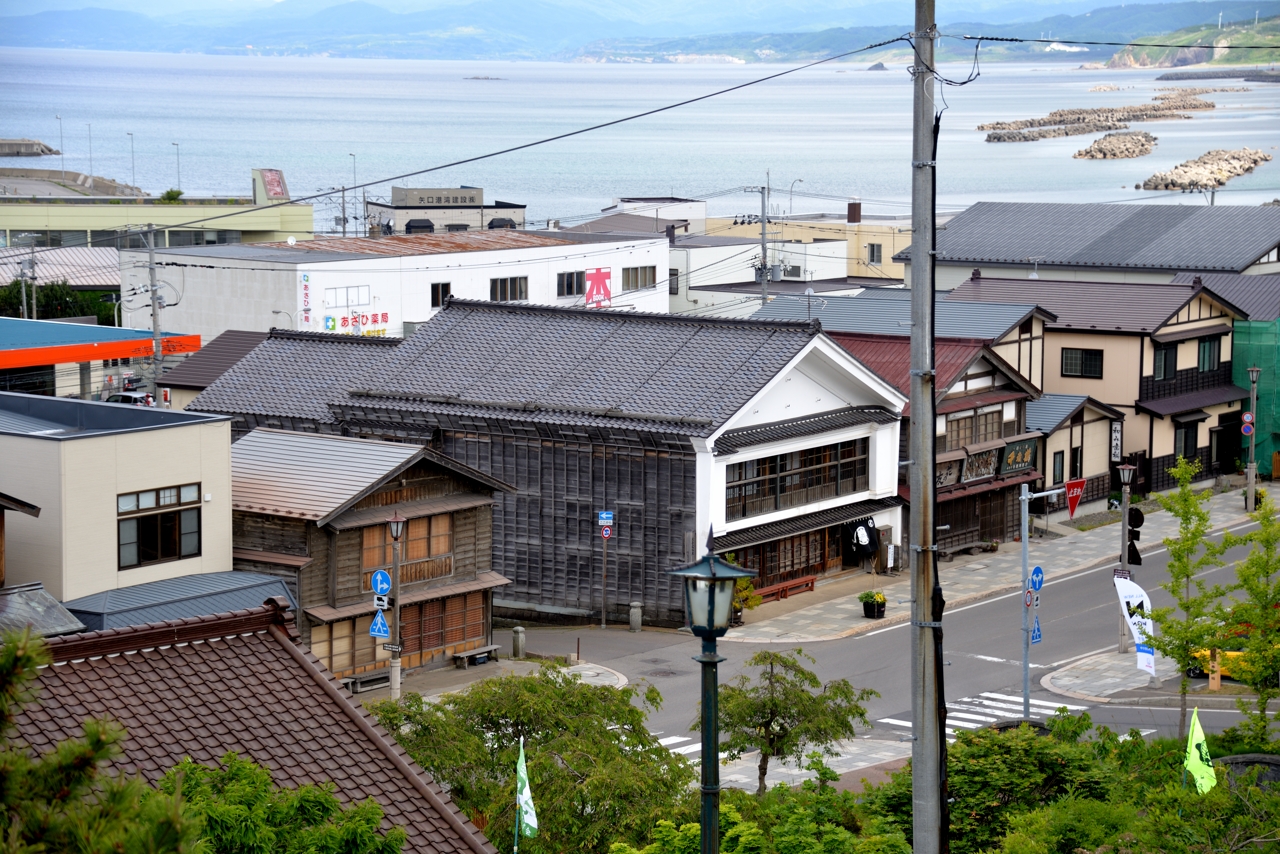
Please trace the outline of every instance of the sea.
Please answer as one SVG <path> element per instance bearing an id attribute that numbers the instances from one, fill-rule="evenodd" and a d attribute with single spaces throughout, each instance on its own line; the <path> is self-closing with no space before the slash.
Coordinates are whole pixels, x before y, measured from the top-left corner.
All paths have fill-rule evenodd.
<path id="1" fill-rule="evenodd" d="M 554 142 L 417 176 L 399 177 L 640 113 L 784 71 L 779 64 L 599 64 L 231 56 L 0 48 L 0 138 L 35 138 L 63 151 L 64 157 L 0 158 L 1 166 L 67 168 L 136 184 L 152 195 L 176 186 L 193 196 L 249 194 L 251 168 L 282 168 L 294 198 L 368 182 L 368 198 L 387 198 L 391 187 L 484 187 L 487 199 L 525 203 L 530 220 L 582 221 L 623 196 L 706 197 L 713 216 L 759 212 L 758 197 L 739 188 L 769 182 L 773 212 L 843 211 L 845 199 L 862 199 L 865 213 L 902 214 L 909 212 L 912 86 L 905 64 L 871 72 L 864 63 L 827 63 L 681 107 Z M 1171 84 L 1156 81 L 1161 70 L 1090 70 L 1062 61 L 1037 64 L 986 63 L 968 84 L 938 86 L 937 105 L 942 112 L 937 174 L 940 209 L 958 209 L 978 201 L 1210 203 L 1203 194 L 1143 192 L 1133 188 L 1149 176 L 1214 149 L 1252 147 L 1280 156 L 1280 85 L 1226 80 Z M 1177 120 L 1133 124 L 1159 137 L 1155 152 L 1139 159 L 1104 161 L 1071 158 L 1099 134 L 1017 143 L 986 143 L 980 123 L 1041 116 L 1055 109 L 1143 104 L 1166 85 L 1247 86 L 1250 91 L 1205 95 L 1218 109 Z M 1216 193 L 1216 204 L 1255 205 L 1280 197 L 1280 162 L 1271 161 Z M 960 83 L 975 70 L 969 63 L 940 66 L 941 75 Z M 1117 91 L 1089 91 L 1107 83 Z"/>

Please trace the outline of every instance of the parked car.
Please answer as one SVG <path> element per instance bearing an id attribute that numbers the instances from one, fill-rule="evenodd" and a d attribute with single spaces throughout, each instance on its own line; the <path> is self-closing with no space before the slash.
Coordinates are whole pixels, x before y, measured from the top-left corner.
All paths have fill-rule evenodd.
<path id="1" fill-rule="evenodd" d="M 152 407 L 155 405 L 154 399 L 150 393 L 135 391 L 126 391 L 111 394 L 106 400 L 106 402 Z"/>

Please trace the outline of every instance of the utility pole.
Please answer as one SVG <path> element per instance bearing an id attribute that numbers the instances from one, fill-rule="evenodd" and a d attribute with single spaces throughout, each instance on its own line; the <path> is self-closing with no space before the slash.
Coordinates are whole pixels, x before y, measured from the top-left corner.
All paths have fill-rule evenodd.
<path id="1" fill-rule="evenodd" d="M 136 189 L 136 160 L 134 150 L 134 134 L 131 132 L 126 132 L 126 135 L 130 138 L 131 156 L 131 180 L 132 184 Z"/>
<path id="2" fill-rule="evenodd" d="M 61 180 L 65 185 L 65 147 L 63 133 L 63 127 L 60 114 L 54 116 L 59 124 L 59 151 L 61 163 Z"/>
<path id="3" fill-rule="evenodd" d="M 914 854 L 947 854 L 945 762 L 945 720 L 940 671 L 942 596 L 937 577 L 935 448 L 935 380 L 933 360 L 934 262 L 935 115 L 933 70 L 935 29 L 935 0 L 916 0 L 914 28 L 912 186 L 910 421 L 910 539 L 912 571 L 912 761 L 913 848 Z"/>
<path id="4" fill-rule="evenodd" d="M 94 174 L 92 147 L 92 139 L 91 124 L 87 124 L 88 130 L 88 141 L 90 168 L 89 181 L 89 189 L 94 190 Z"/>
<path id="5" fill-rule="evenodd" d="M 148 224 L 147 239 L 149 262 L 150 295 L 152 314 L 153 340 L 153 394 L 155 398 L 159 398 L 159 383 L 162 371 L 162 348 L 160 318 L 160 309 L 164 306 L 158 292 L 157 271 L 155 253 L 155 229 L 153 224 Z"/>
<path id="6" fill-rule="evenodd" d="M 30 283 L 31 300 L 30 311 L 28 315 L 31 319 L 38 319 L 38 296 L 36 270 L 35 246 L 33 242 L 31 249 L 31 257 L 26 263 L 26 273 Z"/>

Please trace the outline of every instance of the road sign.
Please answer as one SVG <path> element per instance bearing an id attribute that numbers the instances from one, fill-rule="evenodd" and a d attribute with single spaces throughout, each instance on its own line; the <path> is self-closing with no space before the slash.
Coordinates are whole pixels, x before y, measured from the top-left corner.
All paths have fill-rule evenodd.
<path id="1" fill-rule="evenodd" d="M 1029 588 L 1024 595 L 1024 601 L 1025 607 L 1032 608 L 1033 598 L 1036 595 Z"/>
<path id="2" fill-rule="evenodd" d="M 1040 606 L 1040 596 L 1037 592 L 1035 595 L 1034 593 L 1033 606 L 1037 610 Z"/>
<path id="3" fill-rule="evenodd" d="M 1031 638 L 1030 642 L 1032 645 L 1040 643 L 1042 640 L 1042 634 L 1041 627 L 1039 622 L 1038 615 L 1036 615 L 1031 634 Z"/>
<path id="4" fill-rule="evenodd" d="M 388 597 L 384 595 L 375 594 L 374 599 L 375 608 L 379 610 L 386 610 L 390 607 Z"/>
<path id="5" fill-rule="evenodd" d="M 614 524 L 614 515 L 613 511 L 598 511 L 598 523 L 601 527 Z"/>
<path id="6" fill-rule="evenodd" d="M 398 654 L 403 652 L 403 645 L 384 643 L 382 646 L 385 651 L 394 654 Z"/>
<path id="7" fill-rule="evenodd" d="M 1040 566 L 1036 566 L 1032 571 L 1030 577 L 1031 588 L 1038 593 L 1044 585 L 1044 574 L 1043 570 Z"/>
<path id="8" fill-rule="evenodd" d="M 391 591 L 392 584 L 390 575 L 384 570 L 376 570 L 371 577 L 371 588 L 375 594 L 385 596 Z"/>
<path id="9" fill-rule="evenodd" d="M 1253 412 L 1246 412 L 1242 414 L 1242 421 L 1247 424 L 1253 424 L 1255 419 Z"/>
<path id="10" fill-rule="evenodd" d="M 1248 423 L 1244 423 L 1241 427 L 1241 431 L 1243 435 L 1248 436 L 1252 435 L 1254 431 L 1254 425 Z"/>
<path id="11" fill-rule="evenodd" d="M 1073 518 L 1086 486 L 1087 481 L 1083 478 L 1069 481 L 1065 484 L 1066 495 L 1069 512 L 1069 518 Z"/>
<path id="12" fill-rule="evenodd" d="M 371 637 L 380 638 L 389 638 L 390 634 L 388 625 L 382 611 L 375 611 L 374 618 L 369 629 L 369 633 Z"/>
<path id="13" fill-rule="evenodd" d="M 602 538 L 606 539 L 606 540 L 610 538 L 612 534 L 612 530 L 611 526 L 605 526 L 601 527 L 600 531 Z"/>

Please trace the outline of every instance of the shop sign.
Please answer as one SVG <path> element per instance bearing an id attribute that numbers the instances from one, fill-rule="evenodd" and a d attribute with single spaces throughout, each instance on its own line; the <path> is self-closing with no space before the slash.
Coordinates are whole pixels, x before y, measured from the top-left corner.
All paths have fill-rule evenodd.
<path id="1" fill-rule="evenodd" d="M 1001 459 L 1000 454 L 1002 449 L 992 449 L 968 456 L 965 461 L 962 480 L 968 482 L 984 478 L 995 476 Z"/>
<path id="2" fill-rule="evenodd" d="M 958 460 L 938 463 L 935 472 L 935 484 L 938 488 L 950 486 L 959 482 L 962 465 L 962 461 Z"/>
<path id="3" fill-rule="evenodd" d="M 1036 457 L 1037 439 L 1028 439 L 1010 443 L 1003 448 L 1000 470 L 1002 474 L 1023 471 L 1033 468 L 1036 463 Z"/>
<path id="4" fill-rule="evenodd" d="M 1122 458 L 1122 423 L 1119 421 L 1111 421 L 1110 448 L 1110 458 L 1112 463 L 1119 463 Z"/>

